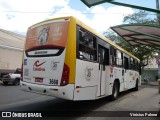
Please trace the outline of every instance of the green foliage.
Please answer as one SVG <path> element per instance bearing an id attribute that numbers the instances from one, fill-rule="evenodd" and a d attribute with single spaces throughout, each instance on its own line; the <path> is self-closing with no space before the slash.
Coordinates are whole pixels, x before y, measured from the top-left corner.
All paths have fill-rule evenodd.
<path id="1" fill-rule="evenodd" d="M 116 43 L 123 48 L 130 52 L 134 55 L 140 59 L 142 68 L 146 66 L 151 61 L 149 61 L 154 55 L 157 51 L 156 49 L 148 46 L 141 45 L 137 46 L 133 46 L 131 45 L 119 36 L 113 32 L 113 31 L 109 29 L 110 30 L 105 31 L 104 34 L 105 36 Z M 139 10 L 140 11 L 136 12 L 135 13 L 124 17 L 124 18 L 123 22 L 125 23 L 132 24 L 136 23 L 143 24 L 150 24 L 154 25 L 158 23 L 157 22 L 156 18 L 151 18 L 149 17 L 149 13 L 145 11 Z"/>
<path id="2" fill-rule="evenodd" d="M 147 66 L 150 61 L 150 59 L 154 57 L 154 55 L 156 52 L 156 50 L 154 48 L 146 46 L 140 45 L 141 46 L 133 47 L 133 48 L 131 52 L 141 60 L 141 65 L 142 67 Z"/>
<path id="3" fill-rule="evenodd" d="M 146 24 L 153 24 L 151 25 L 155 24 L 153 25 L 157 24 L 157 19 L 155 18 L 151 18 L 149 17 L 150 13 L 142 10 L 137 11 L 139 12 L 135 12 L 135 13 L 124 17 L 123 22 L 126 23 L 131 24 L 135 23 Z"/>

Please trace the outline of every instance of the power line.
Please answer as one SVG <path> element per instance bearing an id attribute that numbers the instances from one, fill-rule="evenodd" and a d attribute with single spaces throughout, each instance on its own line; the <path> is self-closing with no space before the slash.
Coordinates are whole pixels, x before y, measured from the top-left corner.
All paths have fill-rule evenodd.
<path id="1" fill-rule="evenodd" d="M 39 11 L 41 12 L 37 12 L 31 11 L 33 12 L 25 11 L 0 11 L 2 13 L 16 13 L 29 14 L 27 13 L 31 14 L 29 13 L 34 14 L 40 14 L 44 13 L 45 14 L 49 14 L 50 13 L 51 14 L 55 12 L 45 12 Z M 98 12 L 83 12 L 81 13 L 55 13 L 58 14 L 129 14 L 127 13 L 112 13 Z M 157 15 L 153 13 L 152 13 L 148 13 L 148 15 Z"/>

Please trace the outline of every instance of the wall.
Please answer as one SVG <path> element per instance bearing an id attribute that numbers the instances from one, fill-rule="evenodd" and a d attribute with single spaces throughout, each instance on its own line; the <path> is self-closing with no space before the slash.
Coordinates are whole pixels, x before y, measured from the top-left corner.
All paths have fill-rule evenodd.
<path id="1" fill-rule="evenodd" d="M 5 69 L 10 70 L 15 70 L 17 68 L 21 68 L 22 60 L 22 51 L 17 51 L 9 49 L 0 48 L 0 69 L 2 69 L 7 70 Z"/>
<path id="2" fill-rule="evenodd" d="M 143 82 L 145 75 L 146 77 L 151 79 L 151 81 L 156 81 L 157 78 L 156 78 L 158 75 L 158 70 L 157 69 L 153 70 L 149 69 L 147 70 L 143 70 L 142 73 L 142 80 Z"/>

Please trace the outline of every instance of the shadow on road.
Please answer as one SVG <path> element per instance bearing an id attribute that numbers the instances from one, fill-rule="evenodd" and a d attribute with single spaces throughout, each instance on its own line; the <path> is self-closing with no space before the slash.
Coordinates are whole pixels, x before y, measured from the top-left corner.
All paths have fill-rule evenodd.
<path id="1" fill-rule="evenodd" d="M 72 101 L 64 100 L 56 98 L 57 99 L 53 98 L 42 101 L 38 101 L 33 103 L 29 103 L 12 107 L 6 109 L 3 111 L 11 111 L 27 112 L 25 111 L 32 112 L 40 112 L 45 115 L 53 117 L 63 117 L 61 116 L 70 117 L 74 117 L 74 120 L 77 117 L 84 117 L 89 115 L 87 114 L 91 114 L 91 116 L 94 116 L 92 111 L 96 111 L 103 106 L 108 104 L 112 102 L 110 99 L 110 97 L 107 97 L 96 100 L 80 101 Z M 119 97 L 115 102 L 119 100 L 127 95 L 133 91 L 130 90 L 122 93 L 120 93 Z"/>
<path id="2" fill-rule="evenodd" d="M 16 85 L 9 83 L 6 85 L 4 85 L 0 80 L 0 87 L 4 87 L 13 86 L 18 86 L 20 85 Z"/>

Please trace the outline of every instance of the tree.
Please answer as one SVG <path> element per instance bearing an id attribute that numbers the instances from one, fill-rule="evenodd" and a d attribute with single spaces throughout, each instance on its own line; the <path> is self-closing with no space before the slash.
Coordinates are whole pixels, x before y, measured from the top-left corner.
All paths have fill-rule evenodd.
<path id="1" fill-rule="evenodd" d="M 157 24 L 157 19 L 155 18 L 151 18 L 149 17 L 150 13 L 151 12 L 142 11 L 144 10 L 138 10 L 140 11 L 136 12 L 135 13 L 124 17 L 123 22 L 126 23 L 131 24 L 135 23 L 144 24 L 150 24 L 154 25 Z"/>
<path id="2" fill-rule="evenodd" d="M 134 55 L 140 59 L 141 63 L 140 63 L 142 67 L 143 68 L 148 65 L 150 59 L 153 58 L 154 54 L 158 51 L 157 50 L 151 47 L 143 45 L 135 46 L 137 47 L 132 46 L 127 42 L 123 39 L 117 35 L 111 30 L 106 30 L 108 31 L 104 32 L 104 35 L 108 38 L 115 42 L 120 46 L 130 52 Z M 152 24 L 156 25 L 157 23 L 157 22 L 156 18 L 150 18 L 149 15 L 150 15 L 149 12 L 144 11 L 140 10 L 136 12 L 135 13 L 124 17 L 123 23 L 124 22 L 125 23 L 132 24 L 136 23 L 143 24 Z"/>

